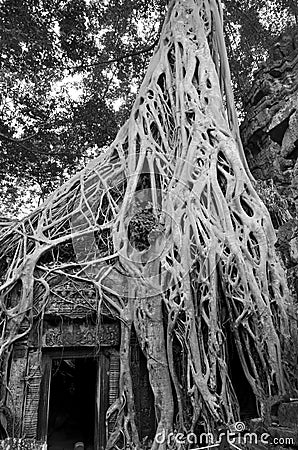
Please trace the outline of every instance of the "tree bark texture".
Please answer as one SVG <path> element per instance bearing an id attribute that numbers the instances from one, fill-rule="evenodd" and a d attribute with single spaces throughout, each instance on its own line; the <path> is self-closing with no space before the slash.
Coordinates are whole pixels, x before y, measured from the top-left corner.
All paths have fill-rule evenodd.
<path id="1" fill-rule="evenodd" d="M 286 349 L 291 349 L 288 312 L 291 302 L 283 270 L 275 254 L 275 235 L 268 212 L 254 189 L 254 181 L 249 173 L 240 141 L 222 29 L 221 3 L 215 0 L 177 0 L 170 3 L 158 46 L 152 58 L 129 119 L 119 132 L 112 146 L 59 189 L 33 214 L 2 234 L 2 262 L 6 277 L 1 288 L 2 323 L 1 348 L 3 359 L 7 358 L 13 343 L 30 331 L 33 321 L 40 320 L 46 307 L 55 277 L 66 277 L 70 282 L 87 282 L 95 287 L 98 298 L 97 316 L 100 323 L 103 304 L 122 322 L 119 398 L 106 414 L 118 413 L 114 432 L 109 436 L 107 448 L 141 447 L 134 417 L 134 403 L 129 360 L 129 345 L 132 326 L 146 358 L 150 381 L 155 400 L 157 433 L 211 431 L 239 420 L 239 407 L 230 376 L 227 343 L 227 327 L 233 337 L 244 373 L 253 390 L 261 414 L 265 415 L 272 403 L 291 390 L 291 381 L 285 370 Z M 167 449 L 167 443 L 152 443 L 153 450 Z"/>

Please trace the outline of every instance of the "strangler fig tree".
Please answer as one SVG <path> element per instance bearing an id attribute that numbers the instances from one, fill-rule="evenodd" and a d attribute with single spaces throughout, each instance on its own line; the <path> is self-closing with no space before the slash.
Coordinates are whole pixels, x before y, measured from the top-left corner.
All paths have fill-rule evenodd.
<path id="1" fill-rule="evenodd" d="M 27 218 L 13 227 L 3 229 L 1 242 L 2 262 L 5 279 L 1 287 L 2 326 L 1 347 L 4 387 L 7 362 L 13 343 L 30 332 L 34 321 L 42 319 L 55 277 L 89 283 L 96 288 L 98 327 L 103 308 L 108 308 L 121 322 L 119 397 L 106 413 L 116 417 L 114 430 L 108 437 L 107 448 L 141 447 L 136 423 L 129 354 L 131 333 L 134 329 L 146 359 L 150 382 L 155 399 L 156 433 L 212 431 L 239 420 L 239 406 L 230 375 L 227 333 L 231 335 L 245 376 L 251 387 L 261 414 L 266 415 L 270 406 L 291 389 L 284 360 L 290 344 L 288 309 L 290 301 L 284 273 L 275 254 L 275 235 L 268 212 L 254 189 L 254 183 L 247 167 L 239 136 L 223 36 L 221 3 L 216 0 L 176 0 L 170 2 L 159 42 L 128 120 L 119 132 L 111 147 L 49 197 L 43 205 Z M 154 440 L 150 449 L 165 449 L 168 444 Z M 2 403 L 7 392 L 2 388 Z"/>

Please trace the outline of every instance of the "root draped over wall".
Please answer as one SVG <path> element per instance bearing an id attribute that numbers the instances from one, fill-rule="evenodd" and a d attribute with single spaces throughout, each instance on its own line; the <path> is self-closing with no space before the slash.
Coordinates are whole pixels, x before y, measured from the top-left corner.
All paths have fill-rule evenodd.
<path id="1" fill-rule="evenodd" d="M 110 407 L 107 416 L 117 414 L 115 428 L 108 441 L 107 448 L 129 445 L 141 448 L 136 423 L 129 354 L 130 338 L 133 327 L 146 358 L 150 381 L 155 400 L 157 432 L 212 430 L 239 420 L 239 407 L 230 376 L 227 343 L 227 326 L 233 338 L 243 370 L 257 400 L 260 414 L 267 414 L 271 404 L 290 391 L 291 381 L 284 369 L 290 342 L 290 330 L 287 310 L 291 303 L 283 270 L 275 254 L 275 235 L 268 212 L 254 189 L 254 182 L 248 170 L 240 141 L 222 29 L 222 13 L 220 3 L 215 0 L 177 0 L 170 3 L 158 46 L 152 59 L 129 118 L 108 150 L 50 196 L 40 208 L 15 226 L 1 230 L 1 264 L 5 277 L 1 289 L 1 353 L 4 368 L 13 343 L 30 332 L 33 322 L 42 318 L 56 278 L 63 277 L 71 282 L 88 283 L 95 288 L 98 300 L 95 310 L 99 325 L 103 306 L 109 308 L 121 323 L 119 399 Z M 166 444 L 155 441 L 151 449 L 166 449 Z M 6 380 L 4 371 L 2 401 L 4 405 Z"/>

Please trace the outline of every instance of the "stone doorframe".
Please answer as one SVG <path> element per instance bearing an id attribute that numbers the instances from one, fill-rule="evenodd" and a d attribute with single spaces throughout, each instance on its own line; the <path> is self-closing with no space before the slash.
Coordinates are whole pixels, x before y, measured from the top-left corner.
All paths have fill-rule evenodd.
<path id="1" fill-rule="evenodd" d="M 118 322 L 102 323 L 99 329 L 82 321 L 67 324 L 56 320 L 55 325 L 45 321 L 43 328 L 42 341 L 39 345 L 35 336 L 30 336 L 28 340 L 15 344 L 11 362 L 9 381 L 9 392 L 7 404 L 12 414 L 12 419 L 9 428 L 9 436 L 32 438 L 46 441 L 49 409 L 49 402 L 52 360 L 59 357 L 64 358 L 97 357 L 100 368 L 99 372 L 100 380 L 100 404 L 98 408 L 98 414 L 102 413 L 118 398 L 119 360 L 120 328 Z M 98 415 L 99 420 L 98 430 L 99 450 L 104 449 L 106 432 L 104 420 Z M 112 424 L 108 424 L 108 429 L 112 428 Z"/>
<path id="2" fill-rule="evenodd" d="M 43 442 L 47 440 L 49 412 L 50 388 L 51 382 L 52 360 L 59 358 L 64 359 L 91 358 L 96 359 L 98 364 L 98 376 L 96 389 L 99 389 L 97 399 L 94 399 L 96 409 L 95 416 L 94 442 L 97 443 L 93 450 L 103 450 L 105 447 L 107 429 L 106 431 L 105 416 L 106 412 L 111 403 L 116 400 L 119 374 L 119 354 L 117 350 L 112 348 L 107 348 L 101 351 L 96 355 L 93 348 L 82 348 L 78 349 L 70 348 L 61 350 L 56 348 L 44 353 L 42 364 L 42 378 L 40 388 L 40 398 L 38 410 L 37 435 L 37 439 Z"/>

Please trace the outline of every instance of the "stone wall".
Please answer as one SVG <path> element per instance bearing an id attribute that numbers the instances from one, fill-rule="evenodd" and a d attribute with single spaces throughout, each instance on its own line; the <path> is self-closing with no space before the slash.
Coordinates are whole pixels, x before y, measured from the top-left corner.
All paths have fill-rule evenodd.
<path id="1" fill-rule="evenodd" d="M 297 342 L 298 283 L 298 29 L 289 34 L 285 34 L 271 50 L 268 60 L 263 63 L 255 74 L 254 82 L 245 106 L 245 119 L 241 126 L 242 141 L 250 169 L 256 180 L 256 189 L 269 210 L 277 235 L 276 247 L 287 273 L 288 284 L 294 300 L 294 309 L 290 311 L 293 341 Z M 273 425 L 267 430 L 272 438 L 292 438 L 294 443 L 293 447 L 298 448 L 298 403 L 297 398 L 289 398 L 278 407 Z M 298 372 L 290 374 L 292 382 L 297 386 Z"/>
<path id="2" fill-rule="evenodd" d="M 298 154 L 298 30 L 292 34 L 284 35 L 281 39 L 273 48 L 267 61 L 263 63 L 255 75 L 255 79 L 245 107 L 246 116 L 241 128 L 241 134 L 249 165 L 256 179 L 268 180 L 272 179 L 280 194 L 289 201 L 291 213 L 295 215 L 298 207 L 298 164 L 297 160 Z"/>
<path id="3" fill-rule="evenodd" d="M 254 82 L 245 106 L 245 119 L 241 126 L 241 135 L 248 162 L 253 175 L 258 181 L 257 188 L 271 215 L 278 239 L 276 246 L 281 255 L 288 274 L 289 285 L 297 301 L 298 285 L 298 29 L 290 34 L 285 34 L 271 50 L 269 57 L 255 74 Z"/>

